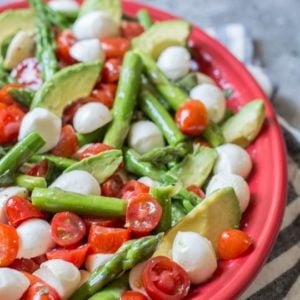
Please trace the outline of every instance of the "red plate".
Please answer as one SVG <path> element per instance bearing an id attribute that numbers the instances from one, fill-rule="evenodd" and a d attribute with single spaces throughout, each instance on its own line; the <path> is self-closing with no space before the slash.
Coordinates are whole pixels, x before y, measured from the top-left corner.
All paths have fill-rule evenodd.
<path id="1" fill-rule="evenodd" d="M 219 84 L 223 87 L 231 87 L 235 92 L 235 96 L 228 102 L 231 107 L 237 108 L 256 98 L 264 99 L 267 110 L 267 118 L 264 128 L 256 142 L 248 148 L 255 166 L 250 179 L 251 197 L 251 204 L 243 216 L 242 227 L 255 240 L 255 249 L 248 254 L 238 259 L 221 264 L 214 277 L 207 283 L 195 288 L 189 299 L 201 299 L 220 300 L 233 299 L 240 295 L 250 283 L 263 265 L 276 239 L 284 212 L 287 188 L 287 166 L 284 142 L 274 111 L 269 101 L 255 81 L 240 62 L 236 59 L 221 45 L 198 28 L 193 27 L 192 40 L 205 58 L 205 69 L 214 77 L 218 79 Z M 175 19 L 175 17 L 169 14 L 139 3 L 124 1 L 124 12 L 134 16 L 139 8 L 147 8 L 155 20 Z M 26 7 L 26 1 L 0 6 L 0 11 L 12 8 L 19 8 Z"/>

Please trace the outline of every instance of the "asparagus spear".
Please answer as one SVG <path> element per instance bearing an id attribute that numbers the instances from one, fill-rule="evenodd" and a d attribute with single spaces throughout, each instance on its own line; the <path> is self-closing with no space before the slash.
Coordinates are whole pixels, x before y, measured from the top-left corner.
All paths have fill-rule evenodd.
<path id="1" fill-rule="evenodd" d="M 121 148 L 130 128 L 130 123 L 136 103 L 137 97 L 139 90 L 140 84 L 140 80 L 142 68 L 142 63 L 138 55 L 129 50 L 125 56 L 123 63 L 119 82 L 115 100 L 112 112 L 113 116 L 113 120 L 108 129 L 105 135 L 104 139 L 104 143 L 111 146 L 115 148 Z"/>
<path id="2" fill-rule="evenodd" d="M 68 16 L 60 12 L 56 11 L 55 11 L 48 6 L 49 5 L 44 5 L 45 7 L 45 12 L 47 15 L 48 20 L 49 18 L 50 23 L 61 29 L 65 29 L 70 27 L 75 19 L 73 20 Z"/>
<path id="3" fill-rule="evenodd" d="M 50 161 L 52 163 L 60 170 L 63 171 L 68 168 L 70 167 L 78 161 L 72 159 L 60 157 L 54 155 L 46 154 L 36 154 L 32 156 L 29 161 L 35 163 L 40 162 L 44 160 Z"/>
<path id="4" fill-rule="evenodd" d="M 77 139 L 80 146 L 86 145 L 87 144 L 94 143 L 101 140 L 104 134 L 104 128 L 106 127 L 102 127 L 90 133 L 86 134 L 76 133 Z"/>
<path id="5" fill-rule="evenodd" d="M 217 147 L 225 143 L 225 141 L 221 128 L 216 124 L 211 122 L 207 128 L 206 128 L 202 134 L 202 135 L 213 147 Z"/>
<path id="6" fill-rule="evenodd" d="M 145 30 L 149 29 L 152 25 L 152 23 L 153 23 L 150 15 L 148 11 L 149 10 L 144 9 L 140 9 L 137 14 L 137 18 L 139 22 L 143 26 Z"/>
<path id="7" fill-rule="evenodd" d="M 172 220 L 171 225 L 172 227 L 176 225 L 186 214 L 184 209 L 183 206 L 175 201 L 172 202 L 171 211 L 171 216 Z"/>
<path id="8" fill-rule="evenodd" d="M 177 81 L 176 84 L 178 87 L 182 88 L 185 92 L 189 93 L 191 89 L 198 85 L 197 76 L 195 73 L 190 73 L 185 76 Z"/>
<path id="9" fill-rule="evenodd" d="M 68 211 L 84 215 L 100 216 L 109 217 L 121 217 L 125 215 L 125 211 L 127 202 L 121 199 L 109 197 L 96 196 L 92 195 L 84 195 L 75 193 L 67 192 L 57 188 L 35 188 L 32 193 L 32 201 L 33 205 L 43 210 L 56 213 L 54 212 Z"/>
<path id="10" fill-rule="evenodd" d="M 21 174 L 16 176 L 15 181 L 16 185 L 23 187 L 24 187 L 30 191 L 31 191 L 35 188 L 45 188 L 47 187 L 47 183 L 44 177 L 30 176 Z"/>
<path id="11" fill-rule="evenodd" d="M 8 93 L 19 103 L 23 105 L 28 108 L 30 108 L 32 101 L 35 95 L 34 91 L 26 89 L 14 88 L 10 88 L 9 90 L 8 88 Z"/>
<path id="12" fill-rule="evenodd" d="M 135 240 L 131 240 L 123 244 L 120 248 L 108 262 L 103 266 L 97 268 L 91 275 L 87 282 L 82 285 L 70 298 L 70 300 L 82 300 L 86 299 L 102 289 L 106 285 L 110 282 L 118 278 L 126 271 L 132 268 L 139 263 L 148 259 L 153 254 L 157 247 L 163 235 L 159 234 L 155 236 L 149 236 Z"/>

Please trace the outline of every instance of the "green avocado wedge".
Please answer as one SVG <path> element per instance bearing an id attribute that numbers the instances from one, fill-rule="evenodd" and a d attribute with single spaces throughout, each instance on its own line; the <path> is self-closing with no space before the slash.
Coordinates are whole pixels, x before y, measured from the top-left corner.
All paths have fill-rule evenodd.
<path id="1" fill-rule="evenodd" d="M 89 96 L 99 76 L 102 65 L 98 62 L 94 62 L 92 63 L 80 63 L 63 69 L 56 73 L 50 80 L 45 83 L 35 96 L 31 105 L 31 109 L 38 107 L 46 108 L 58 116 L 61 117 L 65 107 L 77 99 Z"/>
<path id="2" fill-rule="evenodd" d="M 154 256 L 159 256 L 161 255 L 171 257 L 171 253 L 173 242 L 177 233 L 180 232 L 195 232 L 207 238 L 212 244 L 213 248 L 217 251 L 217 243 L 219 238 L 223 231 L 232 228 L 238 228 L 240 223 L 241 213 L 238 200 L 232 188 L 229 187 L 221 189 L 210 195 L 201 202 L 177 224 L 172 228 L 168 232 L 164 237 L 157 250 L 154 254 Z"/>

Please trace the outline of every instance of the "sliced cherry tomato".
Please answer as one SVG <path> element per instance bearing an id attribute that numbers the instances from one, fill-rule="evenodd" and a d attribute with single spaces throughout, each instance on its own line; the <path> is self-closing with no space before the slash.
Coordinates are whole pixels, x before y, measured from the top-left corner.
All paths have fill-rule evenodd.
<path id="1" fill-rule="evenodd" d="M 37 58 L 28 58 L 24 60 L 13 69 L 11 74 L 13 78 L 16 78 L 18 82 L 24 86 L 25 86 L 34 90 L 38 90 L 42 85 L 43 84 L 41 76 L 41 72 L 39 64 Z"/>
<path id="2" fill-rule="evenodd" d="M 44 262 L 48 260 L 47 259 L 46 254 L 42 254 L 42 255 L 32 258 L 33 261 L 39 265 L 40 265 Z"/>
<path id="3" fill-rule="evenodd" d="M 252 244 L 252 241 L 248 234 L 240 230 L 234 229 L 230 229 L 225 231 L 224 231 L 219 239 L 218 244 L 218 253 L 220 258 L 224 260 L 228 260 L 237 258 L 247 251 Z"/>
<path id="4" fill-rule="evenodd" d="M 90 246 L 86 244 L 73 249 L 56 248 L 46 253 L 48 260 L 55 259 L 60 259 L 73 263 L 76 267 L 80 268 L 83 263 L 84 263 L 87 253 L 88 250 Z"/>
<path id="5" fill-rule="evenodd" d="M 142 277 L 144 286 L 147 292 L 152 299 L 161 300 L 179 300 L 184 299 L 187 295 L 189 291 L 190 285 L 190 281 L 187 274 L 183 268 L 173 261 L 167 257 L 163 256 L 157 256 L 157 257 L 150 259 L 147 263 L 144 269 Z"/>
<path id="6" fill-rule="evenodd" d="M 13 98 L 9 93 L 8 90 L 11 88 L 20 88 L 23 86 L 19 84 L 6 84 L 0 91 L 0 103 L 3 103 L 7 105 L 11 105 L 16 104 L 16 103 Z"/>
<path id="7" fill-rule="evenodd" d="M 1 223 L 0 224 L 0 267 L 5 267 L 11 264 L 16 258 L 19 246 L 19 238 L 16 229 L 12 226 Z"/>
<path id="8" fill-rule="evenodd" d="M 130 40 L 135 37 L 138 36 L 144 32 L 144 29 L 142 25 L 136 22 L 124 21 L 122 21 L 121 26 L 121 35 L 125 38 L 129 39 Z"/>
<path id="9" fill-rule="evenodd" d="M 136 195 L 143 193 L 149 193 L 150 188 L 144 184 L 138 181 L 134 180 L 129 180 L 124 186 L 121 191 L 120 196 L 121 198 L 129 200 L 130 199 Z"/>
<path id="10" fill-rule="evenodd" d="M 56 43 L 57 47 L 56 52 L 57 57 L 64 63 L 68 65 L 76 62 L 76 60 L 72 58 L 69 51 L 71 47 L 75 44 L 76 40 L 76 39 L 72 32 L 68 30 L 63 31 L 57 35 L 56 39 Z"/>
<path id="11" fill-rule="evenodd" d="M 198 145 L 205 147 L 212 148 L 212 145 L 207 141 L 203 139 L 198 139 L 194 141 L 193 142 L 193 143 L 195 146 Z"/>
<path id="12" fill-rule="evenodd" d="M 84 237 L 86 232 L 86 228 L 85 224 L 81 218 L 75 214 L 70 212 L 61 212 L 56 214 L 55 214 L 52 220 L 51 225 L 51 232 L 53 240 L 59 245 L 64 247 L 69 246 L 76 245 Z"/>
<path id="13" fill-rule="evenodd" d="M 81 153 L 79 158 L 80 160 L 93 156 L 102 152 L 103 152 L 114 149 L 110 146 L 102 143 L 96 143 L 90 146 Z"/>
<path id="14" fill-rule="evenodd" d="M 35 271 L 39 268 L 39 264 L 38 264 L 32 259 L 20 258 L 22 259 L 15 259 L 11 265 L 8 267 L 24 272 L 32 273 Z"/>
<path id="15" fill-rule="evenodd" d="M 112 58 L 110 59 L 108 59 L 104 64 L 102 71 L 102 76 L 101 76 L 103 84 L 104 83 L 114 83 L 118 81 L 119 79 L 121 68 L 121 63 L 120 59 Z"/>
<path id="16" fill-rule="evenodd" d="M 133 232 L 140 233 L 150 233 L 158 224 L 161 218 L 162 214 L 162 209 L 157 200 L 149 195 L 150 194 L 138 194 L 129 200 L 126 212 L 126 224 Z"/>
<path id="17" fill-rule="evenodd" d="M 86 225 L 87 230 L 89 230 L 92 225 L 96 225 L 106 227 L 122 227 L 124 226 L 124 222 L 123 220 L 118 218 L 94 217 L 90 217 L 85 216 L 83 219 Z"/>
<path id="18" fill-rule="evenodd" d="M 111 108 L 113 107 L 114 99 L 114 97 L 110 95 L 107 91 L 96 89 L 94 90 L 93 91 L 91 97 L 93 98 L 95 102 L 99 102 L 106 106 L 106 107 Z"/>
<path id="19" fill-rule="evenodd" d="M 201 134 L 208 125 L 208 114 L 205 105 L 201 102 L 197 100 L 188 100 L 181 105 L 177 111 L 175 116 L 177 125 L 183 133 L 189 136 L 197 136 Z"/>
<path id="20" fill-rule="evenodd" d="M 187 187 L 187 190 L 191 192 L 192 192 L 198 196 L 203 199 L 205 198 L 205 194 L 201 188 L 199 186 L 195 185 L 189 185 L 191 186 Z"/>
<path id="21" fill-rule="evenodd" d="M 130 239 L 130 232 L 128 229 L 118 228 L 110 228 L 97 225 L 92 225 L 89 232 L 88 241 L 90 245 L 90 253 L 115 253 L 120 247 L 123 243 Z"/>
<path id="22" fill-rule="evenodd" d="M 120 300 L 147 300 L 148 298 L 143 294 L 139 292 L 135 291 L 126 291 L 122 293 Z"/>
<path id="23" fill-rule="evenodd" d="M 130 43 L 128 39 L 119 37 L 114 37 L 116 38 L 102 38 L 101 41 L 102 47 L 105 53 L 105 57 L 106 59 L 115 58 L 123 58 L 123 57 L 128 50 L 130 46 Z"/>
<path id="24" fill-rule="evenodd" d="M 104 91 L 106 94 L 113 98 L 115 97 L 116 92 L 117 88 L 117 84 L 115 83 L 99 83 L 98 85 L 97 83 L 97 88 L 99 88 L 99 89 Z"/>
<path id="25" fill-rule="evenodd" d="M 43 177 L 47 174 L 48 170 L 48 165 L 47 160 L 44 160 L 40 162 L 35 164 L 27 170 L 26 175 L 39 177 Z"/>
<path id="26" fill-rule="evenodd" d="M 77 138 L 74 130 L 72 126 L 70 125 L 66 125 L 62 128 L 59 140 L 56 146 L 52 149 L 51 153 L 57 156 L 64 157 L 70 157 L 75 154 L 79 146 Z"/>
<path id="27" fill-rule="evenodd" d="M 116 174 L 112 176 L 103 183 L 101 185 L 101 192 L 103 196 L 110 197 L 118 197 L 120 194 L 124 184 L 122 179 L 120 175 Z"/>

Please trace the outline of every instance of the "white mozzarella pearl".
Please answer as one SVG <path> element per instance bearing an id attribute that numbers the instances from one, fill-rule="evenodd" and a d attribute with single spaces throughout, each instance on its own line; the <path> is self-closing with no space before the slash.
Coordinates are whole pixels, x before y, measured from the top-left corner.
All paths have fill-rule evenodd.
<path id="1" fill-rule="evenodd" d="M 146 121 L 142 120 L 132 124 L 129 134 L 128 139 L 128 143 L 131 148 L 135 149 L 138 153 L 143 154 L 155 148 L 163 147 L 165 145 L 164 141 L 163 136 L 159 129 L 152 121 Z"/>
<path id="2" fill-rule="evenodd" d="M 21 297 L 25 292 L 28 288 L 30 284 L 30 282 L 27 278 L 22 272 L 9 268 L 0 268 L 0 299 L 7 300 L 16 300 L 21 298 Z"/>
<path id="3" fill-rule="evenodd" d="M 70 49 L 70 55 L 76 60 L 80 62 L 87 62 L 98 61 L 103 62 L 105 57 L 104 56 L 104 52 L 102 48 L 102 46 L 99 40 L 97 39 L 89 39 L 87 40 L 82 40 L 75 43 Z"/>
<path id="4" fill-rule="evenodd" d="M 150 187 L 150 188 L 153 187 L 159 187 L 160 185 L 160 183 L 148 177 L 145 176 L 140 178 L 139 177 L 138 181 Z"/>
<path id="5" fill-rule="evenodd" d="M 49 7 L 55 11 L 62 12 L 68 14 L 74 13 L 78 12 L 80 7 L 78 3 L 76 1 L 68 0 L 54 0 L 48 2 Z"/>
<path id="6" fill-rule="evenodd" d="M 213 248 L 209 240 L 195 232 L 178 232 L 174 240 L 172 248 L 172 256 L 173 260 L 179 264 L 187 273 L 192 284 L 198 284 L 202 283 L 206 281 L 212 276 L 215 271 L 217 267 L 217 259 Z"/>
<path id="7" fill-rule="evenodd" d="M 81 170 L 75 170 L 65 173 L 64 173 L 57 178 L 50 186 L 51 188 L 54 187 L 59 188 L 65 191 L 70 192 L 81 194 L 100 195 L 101 191 L 100 186 L 97 180 L 89 173 L 85 171 Z"/>
<path id="8" fill-rule="evenodd" d="M 241 176 L 233 174 L 224 174 L 220 174 L 214 175 L 210 181 L 207 188 L 206 193 L 208 195 L 212 194 L 215 191 L 222 188 L 228 187 L 232 187 L 234 190 L 237 197 L 239 201 L 241 212 L 244 212 L 248 206 L 250 199 L 250 191 L 247 183 Z"/>
<path id="9" fill-rule="evenodd" d="M 147 263 L 147 261 L 140 263 L 131 269 L 131 270 L 129 274 L 129 283 L 130 287 L 133 291 L 137 291 L 143 294 L 148 298 L 147 293 L 143 285 L 142 276 L 143 271 Z"/>
<path id="10" fill-rule="evenodd" d="M 21 140 L 29 134 L 33 132 L 37 132 L 45 141 L 45 145 L 41 148 L 39 152 L 42 153 L 46 152 L 55 147 L 59 140 L 61 129 L 62 123 L 61 119 L 51 112 L 46 109 L 42 108 L 36 108 L 26 114 L 21 123 L 19 134 L 19 140 Z"/>
<path id="11" fill-rule="evenodd" d="M 157 61 L 158 66 L 170 80 L 176 80 L 184 76 L 188 73 L 191 61 L 191 56 L 189 52 L 185 47 L 177 46 L 173 46 L 166 48 L 160 55 Z"/>
<path id="12" fill-rule="evenodd" d="M 52 259 L 54 260 L 49 260 L 41 264 L 39 269 L 33 273 L 35 275 L 54 288 L 63 299 L 68 299 L 77 288 L 79 287 L 81 278 L 79 270 L 71 263 L 60 259 Z"/>
<path id="13" fill-rule="evenodd" d="M 252 161 L 249 155 L 246 150 L 239 146 L 234 144 L 225 144 L 216 148 L 218 154 L 218 158 L 216 163 L 214 167 L 214 174 L 225 173 L 232 173 L 246 178 L 249 174 L 252 168 Z"/>
<path id="14" fill-rule="evenodd" d="M 7 220 L 4 207 L 8 199 L 13 196 L 18 196 L 26 198 L 28 195 L 27 189 L 17 186 L 11 186 L 0 191 L 0 223 L 7 223 Z"/>
<path id="15" fill-rule="evenodd" d="M 99 128 L 104 126 L 109 123 L 112 119 L 112 115 L 108 108 L 104 105 L 100 103 L 91 102 L 84 105 L 79 108 L 75 114 L 73 120 L 73 125 L 76 131 L 83 134 L 92 132 Z"/>
<path id="16" fill-rule="evenodd" d="M 80 277 L 81 275 L 80 282 L 79 286 L 83 285 L 89 278 L 91 274 L 91 273 L 85 270 L 79 270 L 80 272 Z"/>
<path id="17" fill-rule="evenodd" d="M 216 123 L 220 122 L 224 116 L 226 108 L 226 101 L 223 93 L 221 89 L 214 85 L 205 83 L 197 86 L 192 89 L 190 93 L 190 97 L 193 99 L 199 100 L 200 101 L 206 106 L 210 120 Z"/>
<path id="18" fill-rule="evenodd" d="M 35 44 L 32 36 L 28 33 L 24 31 L 19 31 L 13 38 L 9 45 L 7 50 L 6 55 L 4 62 L 4 67 L 8 69 L 12 69 L 15 67 L 25 59 L 34 56 L 34 50 Z"/>
<path id="19" fill-rule="evenodd" d="M 107 263 L 114 254 L 90 254 L 92 255 L 88 255 L 86 259 L 85 264 L 86 269 L 90 272 L 92 272 L 97 268 L 100 266 L 102 266 Z"/>
<path id="20" fill-rule="evenodd" d="M 76 38 L 80 40 L 85 39 L 99 38 L 108 37 L 114 37 L 119 35 L 119 29 L 117 24 L 114 20 L 108 13 L 100 11 L 94 11 L 86 14 L 82 16 L 77 19 L 73 26 L 73 32 Z"/>
<path id="21" fill-rule="evenodd" d="M 44 254 L 55 246 L 55 244 L 51 236 L 51 228 L 49 223 L 41 219 L 31 219 L 24 222 L 17 227 L 17 232 L 19 236 L 19 248 L 17 258 L 31 258 L 39 256 Z"/>

